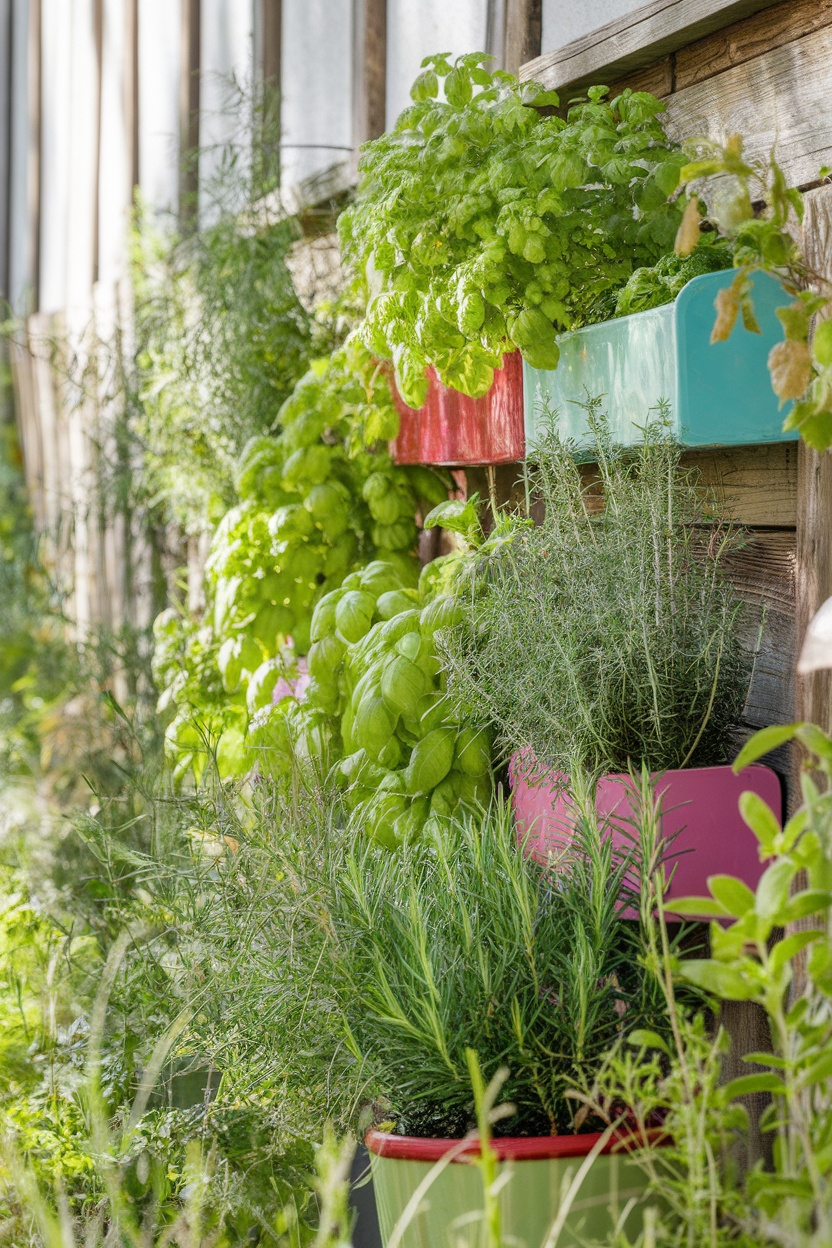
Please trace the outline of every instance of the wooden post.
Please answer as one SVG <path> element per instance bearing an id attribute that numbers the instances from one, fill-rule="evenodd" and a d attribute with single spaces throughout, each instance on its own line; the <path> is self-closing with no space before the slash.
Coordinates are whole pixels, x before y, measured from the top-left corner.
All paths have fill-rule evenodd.
<path id="1" fill-rule="evenodd" d="M 800 443 L 798 465 L 797 524 L 797 592 L 796 613 L 798 654 L 810 620 L 822 602 L 832 595 L 832 452 L 816 453 Z M 823 186 L 804 195 L 803 247 L 808 266 L 832 281 L 832 186 Z M 832 672 L 825 670 L 797 677 L 797 718 L 813 721 L 826 730 L 832 728 Z"/>
<path id="2" fill-rule="evenodd" d="M 383 133 L 386 125 L 386 33 L 387 29 L 386 0 L 353 0 L 353 145 L 357 152 L 361 145 Z"/>
<path id="3" fill-rule="evenodd" d="M 505 31 L 503 39 L 503 67 L 511 73 L 517 74 L 520 66 L 532 60 L 541 54 L 542 8 L 542 0 L 505 0 Z"/>
<path id="4" fill-rule="evenodd" d="M 198 164 L 200 91 L 200 26 L 201 0 L 181 0 L 181 53 L 179 122 L 180 140 L 179 148 L 180 166 L 179 204 L 180 218 L 183 222 L 195 222 L 197 215 L 197 200 L 199 179 Z"/>
<path id="5" fill-rule="evenodd" d="M 256 0 L 255 13 L 255 73 L 261 74 L 264 82 L 279 91 L 281 75 L 281 0 Z"/>

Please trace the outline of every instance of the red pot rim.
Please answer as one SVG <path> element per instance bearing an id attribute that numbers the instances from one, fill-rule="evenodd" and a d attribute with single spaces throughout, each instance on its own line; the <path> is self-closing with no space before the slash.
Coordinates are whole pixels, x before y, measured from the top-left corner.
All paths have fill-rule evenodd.
<path id="1" fill-rule="evenodd" d="M 437 1162 L 453 1149 L 460 1149 L 454 1161 L 463 1162 L 480 1153 L 479 1140 L 475 1138 L 465 1142 L 462 1148 L 458 1139 L 410 1137 L 370 1130 L 365 1139 L 366 1147 L 376 1155 L 392 1159 Z M 500 1160 L 540 1160 L 586 1156 L 602 1137 L 602 1133 L 533 1137 L 502 1137 L 492 1139 L 492 1148 Z M 646 1141 L 629 1132 L 619 1131 L 614 1133 L 601 1149 L 602 1154 L 625 1151 L 641 1146 Z M 647 1143 L 659 1144 L 665 1132 L 652 1130 L 648 1132 Z"/>

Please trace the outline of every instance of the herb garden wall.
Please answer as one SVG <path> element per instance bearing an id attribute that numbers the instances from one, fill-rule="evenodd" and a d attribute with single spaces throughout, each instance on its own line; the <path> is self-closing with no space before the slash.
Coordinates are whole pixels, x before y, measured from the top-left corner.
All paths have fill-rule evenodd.
<path id="1" fill-rule="evenodd" d="M 830 197 L 825 116 L 802 132 L 804 67 L 825 85 L 832 6 L 702 4 L 695 21 L 660 0 L 524 64 L 519 79 L 478 51 L 425 56 L 402 114 L 387 118 L 381 9 L 401 36 L 401 6 L 359 4 L 338 94 L 352 97 L 352 136 L 366 140 L 353 172 L 342 100 L 338 133 L 315 129 L 296 92 L 320 11 L 257 5 L 250 12 L 261 64 L 283 65 L 286 109 L 269 82 L 231 83 L 207 153 L 199 148 L 193 49 L 231 46 L 194 0 L 181 6 L 181 164 L 175 216 L 138 197 L 120 303 L 26 315 L 8 328 L 28 513 L 9 436 L 0 538 L 8 644 L 0 668 L 0 757 L 9 803 L 2 830 L 0 944 L 8 955 L 0 1049 L 0 1234 L 21 1245 L 335 1248 L 379 1242 L 366 1206 L 355 1224 L 355 1142 L 365 1142 L 381 1244 L 502 1248 L 826 1246 L 831 1236 L 832 754 L 825 599 L 832 594 Z M 540 5 L 512 2 L 475 11 L 498 58 L 539 42 Z M 793 92 L 788 149 L 766 142 Z M 754 68 L 775 91 L 749 107 Z M 295 62 L 275 30 L 306 50 Z M 345 9 L 332 37 L 347 44 Z"/>

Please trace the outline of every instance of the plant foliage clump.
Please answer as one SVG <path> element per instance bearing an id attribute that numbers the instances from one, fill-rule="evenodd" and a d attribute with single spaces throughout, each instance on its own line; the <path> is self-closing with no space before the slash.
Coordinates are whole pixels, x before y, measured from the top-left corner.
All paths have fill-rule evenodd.
<path id="1" fill-rule="evenodd" d="M 739 719 L 747 686 L 748 660 L 739 636 L 741 604 L 722 572 L 734 535 L 680 461 L 680 450 L 662 435 L 660 423 L 647 424 L 644 441 L 631 453 L 615 448 L 596 402 L 588 404 L 597 470 L 589 474 L 577 461 L 574 447 L 546 434 L 530 473 L 530 487 L 544 510 L 539 526 L 525 526 L 476 565 L 470 580 L 470 624 L 443 636 L 454 690 L 465 707 L 494 724 L 497 741 L 507 751 L 529 751 L 542 766 L 568 772 L 577 765 L 600 770 L 626 770 L 631 764 L 657 770 L 726 761 L 730 726 Z"/>
<path id="2" fill-rule="evenodd" d="M 246 119 L 242 134 L 236 134 L 218 151 L 212 151 L 213 174 L 202 184 L 199 228 L 168 228 L 145 211 L 140 213 L 134 241 L 139 409 L 135 427 L 142 445 L 149 490 L 165 501 L 173 517 L 189 532 L 210 527 L 234 501 L 231 486 L 233 464 L 248 439 L 275 429 L 279 409 L 315 351 L 315 324 L 298 297 L 287 260 L 301 233 L 297 221 L 286 216 L 275 199 L 278 182 L 279 124 L 275 101 L 267 94 L 250 98 L 238 87 L 227 103 Z"/>
<path id="3" fill-rule="evenodd" d="M 533 83 L 520 83 L 506 72 L 489 73 L 482 65 L 489 57 L 476 53 L 459 57 L 453 66 L 445 55 L 428 57 L 411 93 L 415 103 L 403 112 L 393 129 L 364 147 L 358 198 L 340 219 L 342 249 L 372 294 L 362 332 L 373 353 L 394 360 L 397 385 L 406 402 L 418 408 L 426 396 L 425 365 L 433 364 L 443 382 L 475 397 L 485 394 L 505 351 L 519 349 L 532 366 L 554 369 L 559 355 L 554 333 L 604 319 L 613 314 L 616 295 L 637 267 L 650 266 L 671 250 L 682 210 L 668 199 L 677 186 L 685 154 L 666 138 L 659 117 L 664 105 L 649 93 L 626 90 L 610 102 L 606 87 L 591 87 L 588 100 L 571 106 L 565 119 L 551 112 L 559 97 Z"/>
<path id="4" fill-rule="evenodd" d="M 311 1104 L 344 1125 L 393 1120 L 404 1133 L 428 1135 L 464 1134 L 475 1118 L 465 1048 L 474 1048 L 488 1078 L 504 1065 L 512 1072 L 503 1092 L 518 1110 L 502 1127 L 508 1134 L 542 1134 L 581 1128 L 564 1095 L 579 1071 L 591 1071 L 621 1031 L 644 1024 L 665 1032 L 657 994 L 638 964 L 639 928 L 617 917 L 628 896 L 624 864 L 589 814 L 567 871 L 555 872 L 520 853 L 510 808 L 498 802 L 484 815 L 437 821 L 421 841 L 405 843 L 394 855 L 345 828 L 337 803 L 321 795 L 300 805 L 284 803 L 254 828 L 224 875 L 226 898 L 200 920 L 200 944 L 230 991 L 216 991 L 223 1033 L 242 1059 L 248 1054 L 277 1085 L 308 1089 Z"/>

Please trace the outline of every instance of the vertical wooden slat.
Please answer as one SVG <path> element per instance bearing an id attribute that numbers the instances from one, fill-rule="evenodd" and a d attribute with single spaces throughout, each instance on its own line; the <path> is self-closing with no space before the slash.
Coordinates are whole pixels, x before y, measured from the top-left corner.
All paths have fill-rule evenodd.
<path id="1" fill-rule="evenodd" d="M 29 11 L 28 74 L 29 112 L 29 134 L 27 179 L 29 198 L 29 253 L 26 266 L 30 284 L 32 308 L 38 309 L 40 305 L 40 249 L 41 227 L 41 144 L 42 122 L 41 61 L 41 0 L 30 0 Z"/>
<path id="2" fill-rule="evenodd" d="M 520 66 L 540 55 L 541 51 L 542 7 L 542 0 L 505 0 L 504 68 L 517 75 Z"/>
<path id="3" fill-rule="evenodd" d="M 269 82 L 277 92 L 281 87 L 281 0 L 259 0 L 259 38 L 261 42 L 261 69 L 264 82 Z M 360 0 L 356 0 L 356 5 L 360 7 Z"/>
<path id="4" fill-rule="evenodd" d="M 200 71 L 200 44 L 201 0 L 181 0 L 181 68 L 180 91 L 180 215 L 183 221 L 193 220 L 197 212 L 198 173 L 197 151 L 199 147 Z"/>
<path id="5" fill-rule="evenodd" d="M 382 134 L 386 125 L 387 15 L 386 0 L 354 0 L 353 13 L 353 143 L 356 150 L 364 143 Z"/>
<path id="6" fill-rule="evenodd" d="M 797 534 L 797 595 L 796 612 L 798 653 L 802 645 L 808 623 L 822 602 L 832 595 L 832 452 L 818 453 L 808 449 L 801 441 L 798 462 Z M 804 195 L 803 247 L 809 266 L 832 282 L 832 187 L 825 186 Z M 797 716 L 817 723 L 826 730 L 832 727 L 832 672 L 825 670 L 797 678 Z"/>

